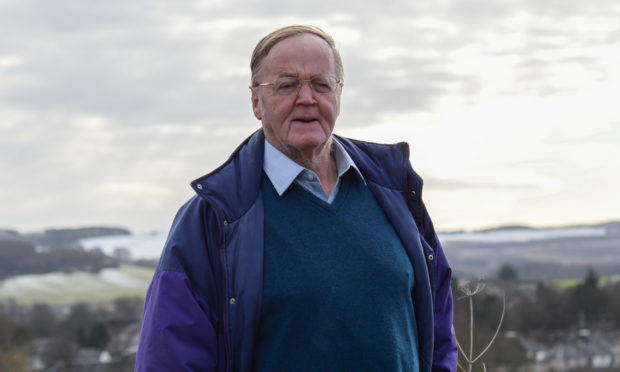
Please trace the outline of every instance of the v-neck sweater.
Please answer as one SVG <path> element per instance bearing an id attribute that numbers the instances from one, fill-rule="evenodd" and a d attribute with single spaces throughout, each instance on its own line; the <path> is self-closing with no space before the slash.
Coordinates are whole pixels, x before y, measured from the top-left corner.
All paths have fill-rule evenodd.
<path id="1" fill-rule="evenodd" d="M 341 179 L 341 190 L 332 204 L 326 203 L 295 183 L 280 196 L 264 173 L 261 188 L 265 213 L 264 238 L 263 288 L 261 314 L 254 358 L 254 371 L 419 371 L 416 322 L 412 299 L 414 280 L 413 270 L 399 237 L 371 192 L 353 173 L 348 172 Z"/>

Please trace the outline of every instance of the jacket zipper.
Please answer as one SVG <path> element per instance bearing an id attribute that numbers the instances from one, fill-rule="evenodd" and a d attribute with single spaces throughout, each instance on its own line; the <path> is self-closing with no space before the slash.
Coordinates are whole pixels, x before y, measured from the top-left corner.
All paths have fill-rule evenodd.
<path id="1" fill-rule="evenodd" d="M 227 372 L 231 371 L 230 352 L 228 329 L 227 312 L 226 310 L 227 306 L 227 275 L 224 246 L 224 232 L 222 226 L 222 222 L 219 214 L 213 203 L 212 203 L 206 198 L 205 198 L 211 209 L 212 209 L 217 221 L 219 236 L 219 245 L 218 249 L 220 257 L 221 275 L 221 289 L 222 293 L 221 308 L 222 319 L 221 324 L 224 339 L 225 359 L 226 364 L 225 369 Z"/>

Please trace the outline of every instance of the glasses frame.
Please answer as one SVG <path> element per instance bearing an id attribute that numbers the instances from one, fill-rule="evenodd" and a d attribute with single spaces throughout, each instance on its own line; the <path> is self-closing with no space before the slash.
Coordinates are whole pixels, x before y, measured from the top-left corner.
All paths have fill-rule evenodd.
<path id="1" fill-rule="evenodd" d="M 336 91 L 337 87 L 343 83 L 343 81 L 332 76 L 317 76 L 310 79 L 300 79 L 296 77 L 292 76 L 283 76 L 285 77 L 280 77 L 270 82 L 260 83 L 253 86 L 258 87 L 272 86 L 272 95 L 277 96 L 290 96 L 298 94 L 304 82 L 308 82 L 311 89 L 314 93 L 321 94 L 330 94 Z M 278 94 L 276 91 L 276 85 L 278 81 L 283 79 L 287 79 L 291 81 L 296 81 L 298 82 L 296 90 L 292 91 L 291 93 L 285 94 Z M 333 86 L 330 91 L 326 92 L 321 92 L 316 90 L 311 82 L 318 79 L 324 79 L 333 82 Z"/>

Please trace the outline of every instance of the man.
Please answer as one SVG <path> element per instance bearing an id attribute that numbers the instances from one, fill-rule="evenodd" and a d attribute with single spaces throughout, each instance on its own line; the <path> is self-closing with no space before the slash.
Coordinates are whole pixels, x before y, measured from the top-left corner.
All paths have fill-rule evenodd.
<path id="1" fill-rule="evenodd" d="M 332 134 L 339 112 L 343 77 L 342 62 L 331 37 L 316 27 L 289 25 L 266 36 L 256 45 L 251 62 L 252 76 L 251 97 L 254 114 L 263 127 L 242 143 L 223 166 L 191 183 L 197 194 L 181 208 L 174 222 L 146 299 L 142 330 L 136 364 L 136 371 L 428 371 L 454 371 L 456 367 L 456 347 L 452 323 L 451 272 L 421 198 L 422 181 L 411 169 L 407 144 L 382 145 L 350 140 Z"/>

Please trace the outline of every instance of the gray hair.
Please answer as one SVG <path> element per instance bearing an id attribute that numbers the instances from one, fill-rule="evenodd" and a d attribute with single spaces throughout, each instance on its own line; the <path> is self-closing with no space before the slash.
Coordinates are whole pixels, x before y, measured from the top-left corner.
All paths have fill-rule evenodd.
<path id="1" fill-rule="evenodd" d="M 323 39 L 329 46 L 332 52 L 337 71 L 337 78 L 342 81 L 344 73 L 342 61 L 339 53 L 335 46 L 334 39 L 328 34 L 318 27 L 309 25 L 289 25 L 276 30 L 263 37 L 256 46 L 252 54 L 250 66 L 251 68 L 251 82 L 253 86 L 258 84 L 257 78 L 262 66 L 262 61 L 268 54 L 273 47 L 279 42 L 289 37 L 304 34 L 310 34 L 315 35 Z"/>

